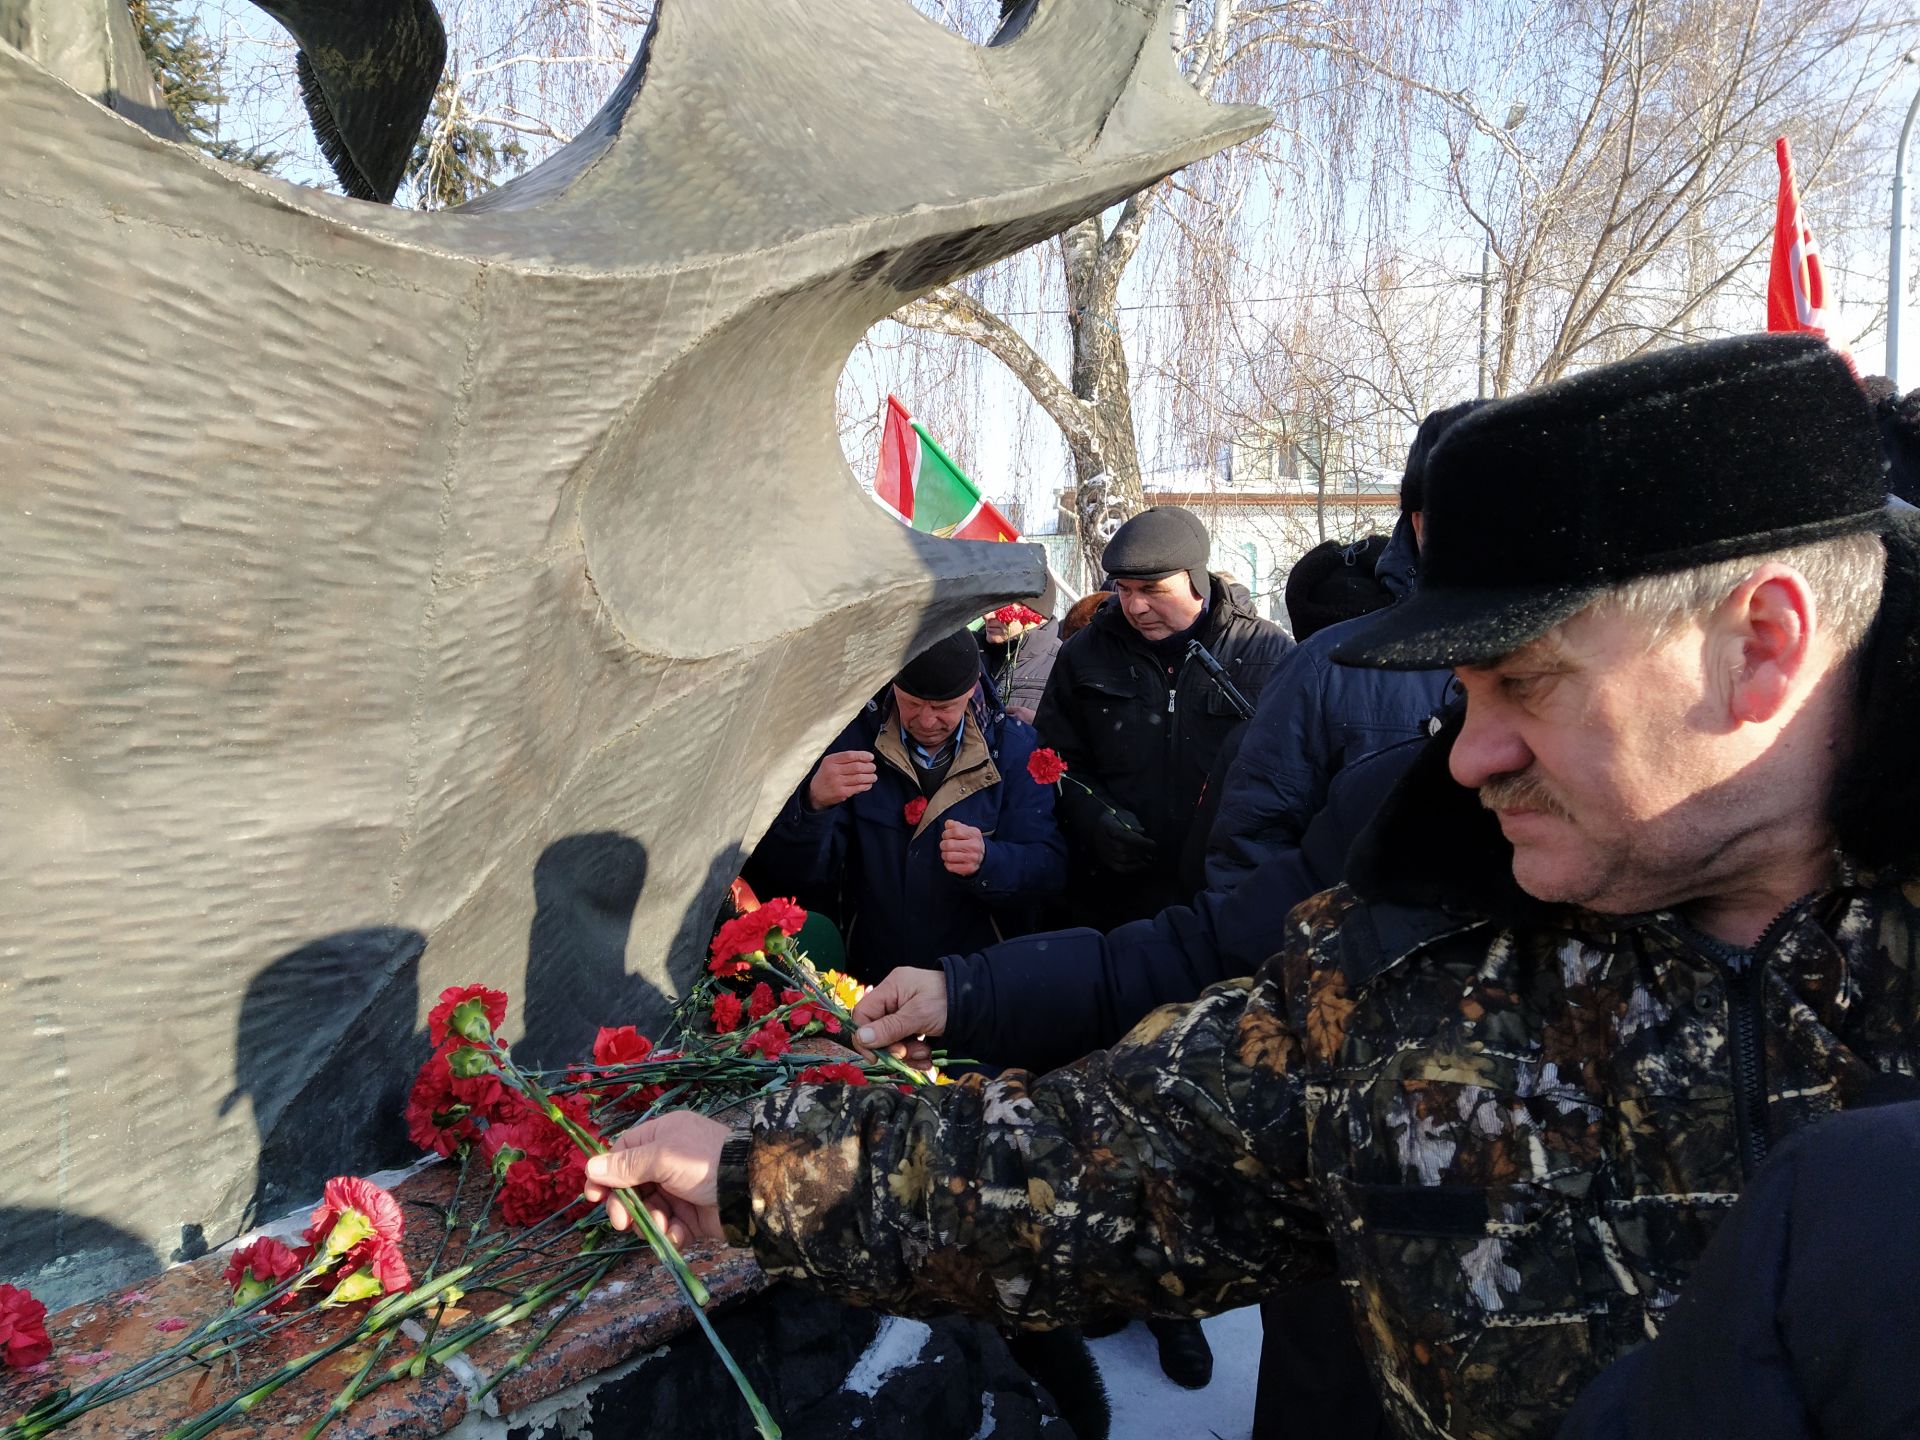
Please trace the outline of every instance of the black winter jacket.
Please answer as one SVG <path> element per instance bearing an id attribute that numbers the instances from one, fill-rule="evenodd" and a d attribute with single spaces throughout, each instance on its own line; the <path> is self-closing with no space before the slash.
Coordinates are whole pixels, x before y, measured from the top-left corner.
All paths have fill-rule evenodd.
<path id="1" fill-rule="evenodd" d="M 1322 813 L 1314 818 L 1300 844 L 1278 850 L 1232 893 L 1204 892 L 1189 906 L 1174 906 L 1106 934 L 1090 929 L 1067 930 L 1006 941 L 981 952 L 941 958 L 949 995 L 945 1042 L 948 1050 L 996 1064 L 1017 1064 L 1040 1073 L 1116 1043 L 1138 1021 L 1161 1004 L 1190 1002 L 1211 984 L 1254 973 L 1280 945 L 1285 915 L 1299 901 L 1338 882 L 1354 842 L 1425 743 L 1424 737 L 1369 756 L 1335 777 Z"/>
<path id="2" fill-rule="evenodd" d="M 1225 737 L 1240 721 L 1239 714 L 1198 664 L 1182 657 L 1171 673 L 1146 640 L 1128 623 L 1114 599 L 1100 606 L 1090 623 L 1062 646 L 1035 719 L 1042 743 L 1057 750 L 1070 768 L 1056 808 L 1073 862 L 1076 897 L 1087 920 L 1110 927 L 1190 899 L 1178 881 L 1181 852 L 1210 769 Z M 1223 666 L 1239 690 L 1255 704 L 1293 643 L 1278 627 L 1256 615 L 1243 590 L 1214 576 L 1208 614 L 1198 638 Z M 1136 816 L 1157 847 L 1154 866 L 1141 873 L 1113 876 L 1093 862 L 1092 835 L 1108 807 Z"/>
<path id="3" fill-rule="evenodd" d="M 1205 882 L 1208 890 L 1227 891 L 1242 883 L 1277 852 L 1297 847 L 1309 822 L 1325 803 L 1331 781 L 1342 767 L 1373 751 L 1427 733 L 1429 719 L 1441 705 L 1452 677 L 1446 670 L 1408 672 L 1352 668 L 1332 662 L 1331 650 L 1373 617 L 1362 617 L 1325 627 L 1294 648 L 1266 688 L 1224 784 L 1206 845 Z M 1416 557 L 1411 524 L 1404 516 L 1376 567 L 1376 575 L 1397 597 L 1410 591 Z"/>

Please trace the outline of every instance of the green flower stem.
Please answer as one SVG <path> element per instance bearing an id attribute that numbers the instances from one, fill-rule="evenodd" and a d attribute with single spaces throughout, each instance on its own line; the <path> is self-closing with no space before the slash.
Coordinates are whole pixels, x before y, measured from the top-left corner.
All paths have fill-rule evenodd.
<path id="1" fill-rule="evenodd" d="M 50 1408 L 45 1402 L 0 1429 L 0 1440 L 34 1440 L 74 1422 L 87 1413 L 162 1384 L 193 1368 L 200 1368 L 292 1323 L 290 1318 L 262 1329 L 251 1322 L 290 1291 L 308 1282 L 324 1265 L 317 1256 L 302 1270 L 248 1304 L 225 1311 L 180 1342 L 120 1372 L 76 1391 L 64 1392 Z"/>
<path id="2" fill-rule="evenodd" d="M 664 1233 L 656 1227 L 645 1207 L 631 1190 L 623 1188 L 615 1191 L 635 1224 L 696 1309 L 704 1306 L 711 1301 L 706 1287 Z M 547 1093 L 537 1080 L 517 1070 L 510 1059 L 495 1047 L 490 1052 L 501 1074 L 525 1094 L 589 1156 L 606 1153 L 609 1147 L 572 1120 Z"/>
<path id="3" fill-rule="evenodd" d="M 615 1259 L 608 1259 L 596 1267 L 584 1282 L 572 1292 L 566 1303 L 544 1327 L 524 1346 L 511 1357 L 501 1369 L 473 1397 L 475 1401 L 482 1400 L 507 1377 L 526 1363 L 531 1357 L 551 1336 L 560 1324 L 578 1309 L 614 1266 Z"/>
<path id="4" fill-rule="evenodd" d="M 315 1440 L 354 1403 L 374 1368 L 400 1332 L 395 1326 L 382 1334 L 365 1361 L 329 1405 L 327 1409 L 303 1434 L 302 1440 Z"/>
<path id="5" fill-rule="evenodd" d="M 365 1338 L 365 1330 L 357 1327 L 353 1332 L 317 1348 L 289 1363 L 246 1393 L 211 1407 L 166 1433 L 162 1440 L 203 1440 L 230 1420 L 242 1417 L 289 1382 L 333 1355 Z"/>
<path id="6" fill-rule="evenodd" d="M 712 1301 L 709 1291 L 664 1233 L 658 1229 L 640 1198 L 630 1188 L 620 1187 L 614 1192 L 686 1299 L 697 1321 L 745 1400 L 763 1440 L 779 1440 L 780 1428 L 708 1321 L 704 1307 Z M 501 1075 L 530 1098 L 589 1155 L 606 1153 L 608 1147 L 567 1116 L 534 1078 L 518 1072 L 502 1047 L 490 1042 L 486 1047 Z"/>

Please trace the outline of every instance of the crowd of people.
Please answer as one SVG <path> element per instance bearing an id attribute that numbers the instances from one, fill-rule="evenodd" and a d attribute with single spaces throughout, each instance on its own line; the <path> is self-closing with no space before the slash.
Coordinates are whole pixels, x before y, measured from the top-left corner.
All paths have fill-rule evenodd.
<path id="1" fill-rule="evenodd" d="M 1920 515 L 1920 400 L 1862 386 L 1845 360 L 1811 336 L 1759 336 L 1681 347 L 1594 370 L 1531 393 L 1429 414 L 1408 455 L 1393 535 L 1310 553 L 1287 586 L 1291 637 L 1209 566 L 1205 525 L 1178 506 L 1144 511 L 1111 538 L 1103 593 L 1060 621 L 991 619 L 919 653 L 841 734 L 779 815 L 748 867 L 759 892 L 796 895 L 840 924 L 852 973 L 873 985 L 855 1013 L 859 1043 L 925 1064 L 931 1039 L 980 1066 L 938 1093 L 804 1087 L 769 1097 L 742 1135 L 690 1113 L 649 1121 L 589 1168 L 590 1190 L 638 1184 L 676 1231 L 750 1244 L 769 1273 L 904 1314 L 958 1308 L 1022 1331 L 1149 1320 L 1171 1379 L 1205 1385 L 1212 1363 L 1196 1318 L 1258 1302 L 1265 1327 L 1254 1435 L 1391 1437 L 1890 1436 L 1920 1433 L 1909 1284 L 1920 1258 L 1908 1197 L 1920 1146 L 1920 832 L 1907 731 L 1920 691 Z M 1066 763 L 1054 785 L 1028 767 L 1046 749 Z"/>

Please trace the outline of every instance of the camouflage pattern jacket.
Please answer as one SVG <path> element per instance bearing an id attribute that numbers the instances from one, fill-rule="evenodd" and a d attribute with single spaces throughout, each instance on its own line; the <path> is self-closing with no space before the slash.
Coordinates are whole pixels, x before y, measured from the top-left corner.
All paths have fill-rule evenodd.
<path id="1" fill-rule="evenodd" d="M 1305 902 L 1286 919 L 1283 948 L 1255 977 L 1213 987 L 1193 1005 L 1156 1010 L 1115 1048 L 1038 1079 L 1019 1072 L 912 1097 L 890 1088 L 800 1088 L 770 1097 L 722 1158 L 722 1218 L 772 1274 L 909 1314 L 952 1308 L 1037 1327 L 1114 1309 L 1202 1315 L 1247 1304 L 1298 1279 L 1338 1269 L 1393 1421 L 1408 1437 L 1550 1437 L 1579 1389 L 1611 1360 L 1652 1333 L 1769 1142 L 1913 1074 L 1920 881 L 1840 866 L 1837 883 L 1780 915 L 1743 966 L 1667 914 L 1609 918 L 1531 902 L 1514 887 L 1497 826 L 1444 776 L 1444 735 L 1389 801 L 1343 886 Z"/>

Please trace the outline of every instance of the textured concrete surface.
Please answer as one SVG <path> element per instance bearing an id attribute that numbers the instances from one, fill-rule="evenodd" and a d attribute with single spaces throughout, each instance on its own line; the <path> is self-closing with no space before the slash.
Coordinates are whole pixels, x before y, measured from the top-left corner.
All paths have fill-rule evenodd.
<path id="1" fill-rule="evenodd" d="M 314 1194 L 324 1176 L 389 1163 L 426 1010 L 445 984 L 483 979 L 513 993 L 515 1042 L 536 1062 L 580 1054 L 598 1023 L 655 1023 L 697 958 L 737 861 L 838 726 L 917 647 L 993 603 L 1042 589 L 1038 548 L 950 543 L 899 527 L 862 496 L 837 447 L 832 392 L 846 356 L 870 324 L 919 292 L 1038 240 L 1264 123 L 1263 112 L 1206 104 L 1176 74 L 1160 5 L 1142 0 L 1047 0 L 1004 46 L 977 48 L 893 0 L 664 0 L 647 44 L 595 123 L 553 159 L 461 212 L 405 213 L 232 169 L 144 133 L 0 42 L 0 603 L 0 1195 L 0 1274 L 72 1297 L 112 1272 L 184 1258 Z"/>

